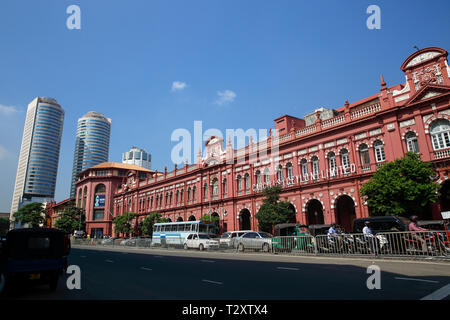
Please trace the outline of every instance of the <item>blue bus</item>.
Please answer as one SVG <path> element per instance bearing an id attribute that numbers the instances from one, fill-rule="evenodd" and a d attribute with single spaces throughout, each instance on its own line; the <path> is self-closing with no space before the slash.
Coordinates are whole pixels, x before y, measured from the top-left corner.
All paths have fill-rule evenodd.
<path id="1" fill-rule="evenodd" d="M 182 246 L 184 242 L 188 235 L 193 233 L 206 234 L 210 236 L 216 237 L 216 227 L 214 222 L 206 221 L 188 221 L 184 222 L 179 222 L 157 223 L 154 224 L 152 236 L 152 245 L 163 245 L 161 246 L 170 245 L 178 245 Z"/>

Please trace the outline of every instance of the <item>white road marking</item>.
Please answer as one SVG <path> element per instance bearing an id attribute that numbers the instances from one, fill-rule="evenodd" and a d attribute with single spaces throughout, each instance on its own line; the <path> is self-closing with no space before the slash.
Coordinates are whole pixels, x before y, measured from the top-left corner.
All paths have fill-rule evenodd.
<path id="1" fill-rule="evenodd" d="M 421 279 L 409 278 L 395 277 L 395 279 L 402 280 L 417 281 L 424 282 L 435 283 L 439 283 L 438 281 L 428 280 Z"/>
<path id="2" fill-rule="evenodd" d="M 441 300 L 445 298 L 450 295 L 450 284 L 447 284 L 447 285 L 428 295 L 422 298 L 421 300 Z"/>
<path id="3" fill-rule="evenodd" d="M 290 270 L 297 271 L 300 269 L 296 268 L 282 267 L 277 267 L 277 269 L 284 270 Z"/>
<path id="4" fill-rule="evenodd" d="M 200 260 L 203 262 L 213 263 L 216 261 L 210 260 Z"/>
<path id="5" fill-rule="evenodd" d="M 113 261 L 108 259 L 104 261 L 107 261 L 105 262 L 113 263 Z"/>
<path id="6" fill-rule="evenodd" d="M 221 282 L 213 281 L 204 279 L 201 281 L 215 284 L 221 285 L 224 283 Z"/>
<path id="7" fill-rule="evenodd" d="M 141 267 L 140 269 L 148 271 L 152 271 L 152 269 L 144 267 Z"/>

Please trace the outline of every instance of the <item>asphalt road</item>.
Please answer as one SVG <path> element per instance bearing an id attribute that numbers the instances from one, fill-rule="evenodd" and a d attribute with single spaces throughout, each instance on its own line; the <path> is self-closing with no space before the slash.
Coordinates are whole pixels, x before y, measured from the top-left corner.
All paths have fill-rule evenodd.
<path id="1" fill-rule="evenodd" d="M 69 290 L 66 285 L 66 278 L 61 278 L 57 291 L 50 293 L 46 286 L 31 286 L 23 289 L 10 298 L 17 299 L 60 299 L 64 300 L 119 299 L 128 299 L 227 300 L 238 300 L 242 299 L 257 300 L 273 299 L 278 300 L 303 300 L 348 299 L 352 300 L 395 299 L 411 299 L 418 300 L 435 293 L 433 298 L 449 300 L 450 290 L 450 264 L 443 262 L 417 262 L 321 258 L 313 257 L 287 257 L 271 255 L 245 254 L 222 254 L 181 250 L 177 252 L 126 250 L 104 250 L 92 248 L 72 248 L 68 265 L 78 265 L 81 270 L 81 289 Z M 368 278 L 367 267 L 374 264 L 379 265 L 381 272 L 381 289 L 368 290 L 366 283 Z"/>

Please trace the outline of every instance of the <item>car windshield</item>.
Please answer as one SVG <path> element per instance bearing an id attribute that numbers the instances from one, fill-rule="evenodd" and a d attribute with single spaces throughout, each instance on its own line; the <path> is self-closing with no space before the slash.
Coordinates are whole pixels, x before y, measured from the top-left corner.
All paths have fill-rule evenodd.
<path id="1" fill-rule="evenodd" d="M 259 233 L 262 238 L 271 238 L 271 235 L 270 235 L 266 233 Z"/>
<path id="2" fill-rule="evenodd" d="M 209 239 L 210 237 L 208 235 L 200 234 L 199 237 L 201 239 Z"/>
<path id="3" fill-rule="evenodd" d="M 229 238 L 230 237 L 230 233 L 225 233 L 221 235 L 221 238 Z"/>

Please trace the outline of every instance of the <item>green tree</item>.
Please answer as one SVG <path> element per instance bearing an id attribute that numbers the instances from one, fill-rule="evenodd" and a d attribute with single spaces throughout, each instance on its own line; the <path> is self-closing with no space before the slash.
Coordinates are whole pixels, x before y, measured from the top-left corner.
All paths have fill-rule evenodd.
<path id="1" fill-rule="evenodd" d="M 144 235 L 152 235 L 154 223 L 164 222 L 162 220 L 161 213 L 155 212 L 153 212 L 143 219 L 141 227 L 141 230 Z"/>
<path id="2" fill-rule="evenodd" d="M 360 195 L 367 197 L 367 203 L 371 210 L 371 214 L 378 215 L 408 216 L 415 215 L 421 215 L 429 209 L 429 205 L 437 201 L 439 197 L 438 191 L 439 185 L 432 181 L 431 177 L 435 174 L 433 170 L 430 162 L 423 162 L 418 154 L 412 153 L 407 153 L 405 157 L 394 161 L 383 164 L 375 173 L 369 181 L 364 184 L 360 190 Z"/>
<path id="3" fill-rule="evenodd" d="M 215 227 L 215 233 L 218 233 L 219 231 L 219 226 L 220 220 L 219 216 L 213 216 L 208 214 L 204 214 L 201 218 L 202 221 L 210 221 L 214 223 Z"/>
<path id="4" fill-rule="evenodd" d="M 261 231 L 272 233 L 273 231 L 273 227 L 277 224 L 284 223 L 288 223 L 295 220 L 295 212 L 291 208 L 289 201 L 279 201 L 279 195 L 282 190 L 281 186 L 266 187 L 263 192 L 264 197 L 263 202 L 258 213 L 254 216 L 258 219 L 258 226 Z"/>
<path id="5" fill-rule="evenodd" d="M 9 219 L 7 218 L 0 218 L 0 236 L 4 236 L 9 231 L 10 223 Z"/>
<path id="6" fill-rule="evenodd" d="M 45 222 L 45 210 L 42 203 L 34 202 L 22 207 L 13 215 L 16 221 L 20 222 L 23 224 L 28 224 L 34 227 L 38 227 Z"/>
<path id="7" fill-rule="evenodd" d="M 127 212 L 122 215 L 116 217 L 113 221 L 113 222 L 115 226 L 116 233 L 121 233 L 129 235 L 133 232 L 133 229 L 131 225 L 131 221 L 138 215 L 136 213 L 128 212 Z"/>
<path id="8" fill-rule="evenodd" d="M 76 207 L 74 202 L 67 205 L 64 209 L 62 213 L 55 223 L 55 227 L 64 231 L 69 234 L 72 234 L 76 230 L 85 230 L 85 214 L 83 209 Z"/>

